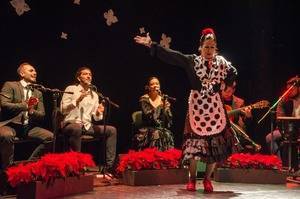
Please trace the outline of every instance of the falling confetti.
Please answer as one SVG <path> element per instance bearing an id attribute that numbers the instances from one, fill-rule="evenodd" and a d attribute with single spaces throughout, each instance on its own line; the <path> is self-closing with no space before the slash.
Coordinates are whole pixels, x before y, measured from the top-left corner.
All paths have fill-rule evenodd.
<path id="1" fill-rule="evenodd" d="M 160 44 L 162 46 L 166 48 L 169 48 L 170 47 L 171 39 L 172 41 L 171 37 L 168 37 L 163 33 L 161 37 Z"/>
<path id="2" fill-rule="evenodd" d="M 29 8 L 28 4 L 25 3 L 25 0 L 14 0 L 10 1 L 10 4 L 15 8 L 16 12 L 19 16 L 23 14 L 25 13 L 23 12 L 28 12 L 30 10 L 30 6 Z"/>
<path id="3" fill-rule="evenodd" d="M 104 12 L 104 18 L 106 19 L 106 23 L 109 27 L 110 26 L 114 23 L 118 22 L 118 19 L 115 15 L 114 17 L 114 13 L 112 9 L 111 9 L 106 12 Z"/>
<path id="4" fill-rule="evenodd" d="M 74 2 L 72 3 L 79 5 L 80 5 L 80 0 L 74 0 Z"/>
<path id="5" fill-rule="evenodd" d="M 143 27 L 141 27 L 139 28 L 140 34 L 142 34 L 146 33 L 145 30 L 145 28 Z"/>
<path id="6" fill-rule="evenodd" d="M 68 39 L 67 36 L 68 38 L 68 34 L 63 32 L 62 31 L 60 38 L 64 39 Z"/>

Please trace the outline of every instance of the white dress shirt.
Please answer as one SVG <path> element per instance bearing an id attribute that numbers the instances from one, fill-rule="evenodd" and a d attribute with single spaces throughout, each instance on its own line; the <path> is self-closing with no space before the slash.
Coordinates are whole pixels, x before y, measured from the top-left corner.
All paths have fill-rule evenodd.
<path id="1" fill-rule="evenodd" d="M 24 101 L 28 100 L 32 95 L 32 90 L 28 88 L 26 88 L 29 83 L 28 84 L 25 80 L 21 80 L 20 82 L 23 87 L 24 97 Z M 23 116 L 24 118 L 23 125 L 27 125 L 29 121 L 28 112 L 29 111 L 24 111 L 24 115 Z"/>
<path id="2" fill-rule="evenodd" d="M 79 84 L 77 85 L 73 85 L 69 86 L 64 90 L 67 92 L 73 92 L 73 94 L 69 94 L 65 93 L 64 94 L 61 101 L 61 110 L 64 115 L 65 115 L 64 122 L 65 123 L 79 123 L 83 124 L 85 129 L 88 131 L 92 124 L 92 116 L 95 121 L 100 121 L 103 117 L 103 115 L 100 111 L 100 114 L 96 114 L 99 104 L 99 99 L 97 94 L 93 91 L 89 89 L 87 92 L 90 93 L 82 99 L 82 100 L 76 107 L 76 101 L 80 96 L 81 95 L 84 88 Z"/>

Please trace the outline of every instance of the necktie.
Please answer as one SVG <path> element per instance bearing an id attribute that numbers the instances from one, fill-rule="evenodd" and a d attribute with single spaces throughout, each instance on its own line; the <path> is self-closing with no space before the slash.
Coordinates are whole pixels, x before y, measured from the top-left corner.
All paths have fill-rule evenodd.
<path id="1" fill-rule="evenodd" d="M 23 125 L 27 125 L 28 123 L 28 111 L 24 111 L 22 114 L 22 123 Z M 24 100 L 26 103 L 29 98 L 29 91 L 30 91 L 27 86 L 26 88 L 25 86 L 24 90 L 25 90 Z"/>

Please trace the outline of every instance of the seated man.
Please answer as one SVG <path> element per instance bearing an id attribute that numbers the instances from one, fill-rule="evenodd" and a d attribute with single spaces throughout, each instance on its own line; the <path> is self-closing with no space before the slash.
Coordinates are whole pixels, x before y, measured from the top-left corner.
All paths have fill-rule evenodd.
<path id="1" fill-rule="evenodd" d="M 224 101 L 225 107 L 227 111 L 227 114 L 232 123 L 232 125 L 236 132 L 239 140 L 240 141 L 242 146 L 246 148 L 253 148 L 255 152 L 261 149 L 261 146 L 257 144 L 251 139 L 249 137 L 246 133 L 246 129 L 252 124 L 252 112 L 250 107 L 246 107 L 245 106 L 245 103 L 243 99 L 238 97 L 234 95 L 236 88 L 236 82 L 234 81 L 231 85 L 227 85 L 225 89 L 222 92 L 222 97 Z M 246 108 L 244 109 L 239 110 L 242 106 Z M 238 129 L 234 128 L 237 127 Z"/>
<path id="2" fill-rule="evenodd" d="M 44 117 L 45 113 L 42 93 L 35 89 L 27 86 L 31 83 L 35 83 L 37 75 L 35 68 L 30 63 L 22 63 L 17 70 L 21 80 L 19 81 L 11 81 L 5 82 L 2 88 L 0 97 L 1 103 L 2 118 L 7 121 L 5 126 L 0 127 L 0 146 L 1 166 L 3 170 L 13 162 L 14 152 L 14 146 L 13 141 L 15 136 L 24 139 L 29 138 L 33 138 L 40 143 L 30 156 L 29 160 L 39 157 L 44 151 L 46 144 L 49 148 L 53 138 L 53 133 L 43 128 L 38 125 Z"/>
<path id="3" fill-rule="evenodd" d="M 286 88 L 288 89 L 298 81 L 298 82 L 287 95 L 283 100 L 278 103 L 276 111 L 276 116 L 279 117 L 289 116 L 292 117 L 300 117 L 300 93 L 299 80 L 300 78 L 296 76 L 297 77 L 290 78 L 286 83 Z M 282 139 L 282 135 L 280 130 L 281 129 L 277 128 L 273 131 L 273 136 L 270 132 L 266 137 L 266 142 L 269 146 L 269 149 L 271 149 L 271 143 L 272 141 L 272 145 L 273 151 L 271 151 L 272 154 L 276 153 L 276 154 L 280 159 L 281 157 L 281 150 L 279 150 L 279 143 Z M 297 158 L 294 158 L 294 161 L 291 162 L 295 162 Z M 299 128 L 295 130 L 299 132 Z M 292 164 L 296 164 L 298 163 L 294 163 Z"/>
<path id="4" fill-rule="evenodd" d="M 90 87 L 92 80 L 92 73 L 90 68 L 86 67 L 82 67 L 77 70 L 75 78 L 78 84 L 68 86 L 65 91 L 67 92 L 71 92 L 74 94 L 69 94 L 65 93 L 62 98 L 61 103 L 61 110 L 65 117 L 62 131 L 69 137 L 68 142 L 69 140 L 70 149 L 74 151 L 81 151 L 81 137 L 83 134 L 95 136 L 99 136 L 105 134 L 106 140 L 106 164 L 108 172 L 113 172 L 113 168 L 116 155 L 116 151 L 117 131 L 115 127 L 107 125 L 104 132 L 104 125 L 96 125 L 92 123 L 93 120 L 98 121 L 103 119 L 104 106 L 99 102 L 99 99 L 97 93 L 93 91 Z"/>

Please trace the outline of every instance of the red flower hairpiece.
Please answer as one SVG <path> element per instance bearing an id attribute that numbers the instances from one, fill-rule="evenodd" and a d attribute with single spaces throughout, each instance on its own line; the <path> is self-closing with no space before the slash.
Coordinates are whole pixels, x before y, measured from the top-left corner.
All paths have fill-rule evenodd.
<path id="1" fill-rule="evenodd" d="M 202 35 L 213 34 L 214 34 L 214 30 L 211 28 L 206 28 L 202 30 Z"/>

